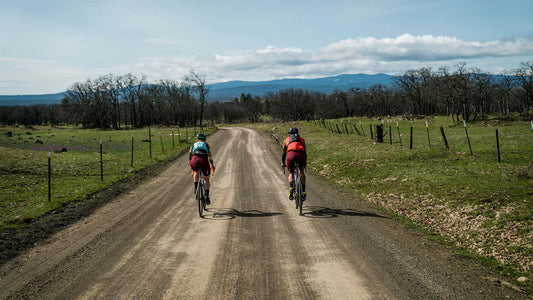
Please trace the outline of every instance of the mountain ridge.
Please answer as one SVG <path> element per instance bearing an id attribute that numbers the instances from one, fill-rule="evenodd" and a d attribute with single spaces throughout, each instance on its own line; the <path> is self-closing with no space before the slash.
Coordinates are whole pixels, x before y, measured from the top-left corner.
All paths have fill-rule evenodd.
<path id="1" fill-rule="evenodd" d="M 264 81 L 247 81 L 239 80 L 208 84 L 209 92 L 207 100 L 211 102 L 218 101 L 225 101 L 240 97 L 241 94 L 250 94 L 253 96 L 262 96 L 269 92 L 277 92 L 280 90 L 291 88 L 300 89 L 325 93 L 330 93 L 336 90 L 347 90 L 351 88 L 367 88 L 373 85 L 378 84 L 389 86 L 393 77 L 392 75 L 381 73 L 373 75 L 367 74 L 343 74 L 335 76 L 307 79 L 289 78 Z M 0 95 L 0 105 L 6 105 L 10 106 L 17 105 L 54 104 L 59 103 L 64 96 L 65 92 L 45 94 L 17 95 Z"/>

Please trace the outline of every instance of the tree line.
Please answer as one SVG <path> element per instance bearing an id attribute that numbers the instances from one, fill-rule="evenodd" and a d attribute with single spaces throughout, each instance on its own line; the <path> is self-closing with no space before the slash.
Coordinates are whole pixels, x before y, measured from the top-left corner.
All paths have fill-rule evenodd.
<path id="1" fill-rule="evenodd" d="M 206 81 L 193 71 L 182 80 L 161 80 L 155 83 L 148 83 L 146 78 L 129 74 L 118 76 L 111 74 L 82 82 L 75 83 L 69 88 L 60 104 L 23 106 L 0 106 L 0 123 L 9 125 L 72 124 L 81 125 L 86 128 L 139 128 L 151 125 L 201 126 L 207 121 L 232 123 L 239 122 L 259 122 L 264 115 L 282 121 L 338 118 L 361 116 L 372 117 L 390 115 L 450 115 L 456 121 L 485 119 L 489 114 L 507 118 L 512 112 L 517 112 L 525 118 L 531 118 L 533 109 L 533 61 L 521 63 L 519 69 L 494 76 L 476 68 L 467 68 L 465 64 L 460 64 L 452 68 L 444 67 L 435 70 L 424 68 L 405 71 L 402 75 L 393 77 L 391 86 L 375 85 L 368 88 L 352 88 L 348 90 L 337 90 L 329 94 L 299 89 L 286 89 L 259 96 L 244 94 L 232 101 L 216 102 L 205 102 L 209 91 Z"/>

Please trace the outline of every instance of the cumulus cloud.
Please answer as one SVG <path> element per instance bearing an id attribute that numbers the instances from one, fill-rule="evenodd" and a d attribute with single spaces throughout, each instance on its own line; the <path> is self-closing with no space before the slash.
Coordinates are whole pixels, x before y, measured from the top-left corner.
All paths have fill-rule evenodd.
<path id="1" fill-rule="evenodd" d="M 192 57 L 143 57 L 134 62 L 117 65 L 108 65 L 90 68 L 74 66 L 59 62 L 0 57 L 0 94 L 27 93 L 30 86 L 35 89 L 31 93 L 56 92 L 63 90 L 74 82 L 110 73 L 119 74 L 130 73 L 147 76 L 149 80 L 172 79 L 180 80 L 193 69 L 210 83 L 238 80 L 258 81 L 285 78 L 312 78 L 352 73 L 363 73 L 374 74 L 379 73 L 398 74 L 412 68 L 452 66 L 460 62 L 466 62 L 470 65 L 492 73 L 518 68 L 520 62 L 533 60 L 533 36 L 505 40 L 483 41 L 464 41 L 456 37 L 427 35 L 419 36 L 405 34 L 392 38 L 380 38 L 368 37 L 342 40 L 318 49 L 311 50 L 294 47 L 279 48 L 270 44 L 264 48 L 232 55 L 215 55 Z M 151 41 L 157 45 L 170 43 L 166 40 Z"/>
<path id="2" fill-rule="evenodd" d="M 426 35 L 416 36 L 409 34 L 405 34 L 394 38 L 384 38 L 380 39 L 371 37 L 342 40 L 316 50 L 307 50 L 293 47 L 285 48 L 280 48 L 270 45 L 252 52 L 236 55 L 218 55 L 161 62 L 154 64 L 152 61 L 152 67 L 161 66 L 150 71 L 165 77 L 175 77 L 179 71 L 194 69 L 206 76 L 209 81 L 214 82 L 230 80 L 264 80 L 284 77 L 310 78 L 345 73 L 398 73 L 410 68 L 415 68 L 419 66 L 438 66 L 447 65 L 461 61 L 492 60 L 517 57 L 516 65 L 508 67 L 513 69 L 521 62 L 518 57 L 525 57 L 533 55 L 533 38 L 529 37 L 508 40 L 486 41 L 464 41 L 455 37 Z M 146 63 L 143 68 L 148 67 Z"/>

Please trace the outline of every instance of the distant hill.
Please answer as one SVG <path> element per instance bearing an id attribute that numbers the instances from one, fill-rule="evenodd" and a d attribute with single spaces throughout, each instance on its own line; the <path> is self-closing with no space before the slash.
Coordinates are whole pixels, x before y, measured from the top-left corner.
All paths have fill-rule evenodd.
<path id="1" fill-rule="evenodd" d="M 31 95 L 0 95 L 0 106 L 28 105 L 43 104 L 55 104 L 60 102 L 64 95 L 64 91 L 60 93 L 51 94 Z"/>
<path id="2" fill-rule="evenodd" d="M 291 88 L 320 92 L 329 94 L 336 90 L 347 90 L 351 88 L 367 88 L 376 84 L 381 84 L 390 87 L 392 75 L 382 74 L 371 75 L 365 74 L 346 74 L 337 76 L 312 79 L 285 79 L 266 81 L 232 81 L 212 84 L 208 85 L 209 91 L 207 101 L 222 101 L 231 100 L 236 97 L 238 98 L 242 93 L 257 96 L 262 96 L 268 92 L 276 92 L 280 90 Z M 7 106 L 20 105 L 49 104 L 59 103 L 66 93 L 62 93 L 35 95 L 8 95 L 4 96 L 0 95 L 0 105 L 9 105 Z"/>
<path id="3" fill-rule="evenodd" d="M 213 101 L 222 100 L 230 100 L 241 95 L 241 93 L 262 96 L 268 92 L 275 92 L 289 88 L 297 88 L 312 91 L 316 91 L 328 94 L 336 90 L 347 90 L 351 88 L 367 88 L 373 85 L 379 84 L 390 86 L 393 76 L 385 74 L 367 75 L 369 74 L 346 74 L 337 76 L 311 79 L 284 79 L 268 81 L 233 81 L 221 83 L 217 83 L 209 85 L 210 91 L 208 95 L 209 99 Z"/>

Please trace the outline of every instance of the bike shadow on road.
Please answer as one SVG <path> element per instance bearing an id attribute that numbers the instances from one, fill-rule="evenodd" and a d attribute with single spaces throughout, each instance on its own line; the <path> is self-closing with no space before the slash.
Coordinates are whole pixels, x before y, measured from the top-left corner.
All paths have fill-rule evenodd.
<path id="1" fill-rule="evenodd" d="M 341 216 L 351 216 L 364 217 L 387 218 L 384 216 L 373 213 L 358 210 L 350 208 L 346 208 L 338 209 L 331 208 L 318 206 L 307 206 L 303 205 L 303 216 L 311 218 L 333 218 Z"/>
<path id="2" fill-rule="evenodd" d="M 204 215 L 204 219 L 213 220 L 225 220 L 234 219 L 238 217 L 248 218 L 265 217 L 271 217 L 283 214 L 279 212 L 265 212 L 257 210 L 252 210 L 240 211 L 236 209 L 230 208 L 209 208 L 208 213 Z"/>

